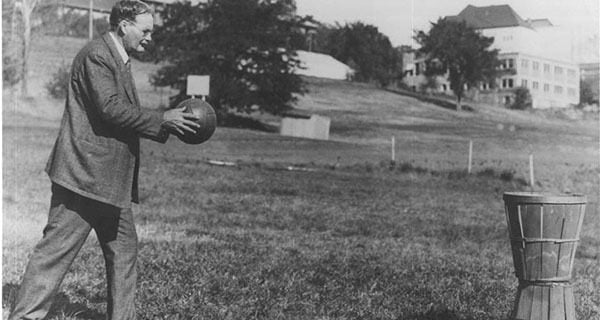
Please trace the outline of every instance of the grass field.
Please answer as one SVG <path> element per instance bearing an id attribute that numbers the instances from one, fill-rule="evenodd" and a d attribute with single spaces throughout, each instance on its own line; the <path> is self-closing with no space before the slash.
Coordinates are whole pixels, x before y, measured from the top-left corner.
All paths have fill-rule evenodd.
<path id="1" fill-rule="evenodd" d="M 528 189 L 528 154 L 535 154 L 536 191 L 585 193 L 589 199 L 573 274 L 578 319 L 600 319 L 600 249 L 598 120 L 566 120 L 547 114 L 514 112 L 478 105 L 474 112 L 458 113 L 363 85 L 308 78 L 310 93 L 300 99 L 297 106 L 332 118 L 331 142 L 300 139 L 241 129 L 219 128 L 212 140 L 200 146 L 186 146 L 172 137 L 165 146 L 144 141 L 140 184 L 142 204 L 133 208 L 140 237 L 138 305 L 139 319 L 392 319 L 437 320 L 508 319 L 516 288 L 501 193 Z M 5 109 L 3 115 L 3 252 L 2 256 L 3 316 L 12 302 L 29 253 L 41 234 L 49 203 L 49 183 L 42 169 L 57 132 L 58 122 Z M 102 255 L 92 234 L 65 279 L 50 319 L 104 319 L 106 296 Z M 465 175 L 468 140 L 474 140 L 474 173 Z M 397 162 L 391 167 L 389 140 L 392 135 L 397 139 Z M 208 159 L 234 162 L 233 168 L 207 164 Z M 30 109 L 45 107 L 30 101 Z M 291 166 L 304 171 L 287 170 Z"/>

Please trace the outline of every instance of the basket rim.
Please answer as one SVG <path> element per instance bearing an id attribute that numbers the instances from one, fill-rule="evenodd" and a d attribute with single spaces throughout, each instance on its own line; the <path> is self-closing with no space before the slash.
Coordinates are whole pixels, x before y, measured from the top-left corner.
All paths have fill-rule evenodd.
<path id="1" fill-rule="evenodd" d="M 512 203 L 525 203 L 548 204 L 585 204 L 587 200 L 586 196 L 581 194 L 573 194 L 569 193 L 561 194 L 546 194 L 538 192 L 505 192 L 503 195 L 503 199 L 507 204 Z"/>

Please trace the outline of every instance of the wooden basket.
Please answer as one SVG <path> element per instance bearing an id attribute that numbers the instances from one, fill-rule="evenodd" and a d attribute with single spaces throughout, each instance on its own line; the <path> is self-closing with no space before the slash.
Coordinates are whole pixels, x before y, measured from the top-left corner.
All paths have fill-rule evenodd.
<path id="1" fill-rule="evenodd" d="M 585 196 L 579 195 L 566 195 L 548 196 L 537 193 L 520 192 L 518 193 L 505 193 L 503 198 L 505 203 L 506 213 L 514 265 L 516 275 L 519 280 L 519 287 L 512 319 L 528 319 L 570 320 L 574 318 L 573 291 L 570 283 L 577 244 L 584 217 L 586 200 Z"/>

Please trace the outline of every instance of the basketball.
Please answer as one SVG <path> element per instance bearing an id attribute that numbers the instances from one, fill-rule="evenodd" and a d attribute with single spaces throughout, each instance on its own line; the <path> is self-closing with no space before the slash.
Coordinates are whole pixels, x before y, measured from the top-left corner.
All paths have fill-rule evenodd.
<path id="1" fill-rule="evenodd" d="M 182 135 L 177 135 L 180 140 L 188 144 L 200 144 L 210 139 L 214 132 L 215 132 L 217 119 L 215 111 L 209 103 L 201 99 L 191 98 L 183 101 L 178 104 L 177 108 L 185 107 L 184 112 L 188 113 L 192 113 L 200 117 L 200 119 L 196 121 L 201 127 L 194 133 L 186 132 Z"/>

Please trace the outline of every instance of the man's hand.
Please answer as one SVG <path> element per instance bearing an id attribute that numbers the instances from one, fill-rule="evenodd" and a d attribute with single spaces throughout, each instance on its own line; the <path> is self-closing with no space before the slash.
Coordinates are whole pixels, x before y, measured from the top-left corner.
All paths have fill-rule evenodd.
<path id="1" fill-rule="evenodd" d="M 198 116 L 192 113 L 188 113 L 184 112 L 185 107 L 167 110 L 163 115 L 164 122 L 163 120 L 162 126 L 170 131 L 173 131 L 181 135 L 184 135 L 186 131 L 191 133 L 195 133 L 196 129 L 200 129 L 200 125 L 193 121 L 200 120 Z"/>

